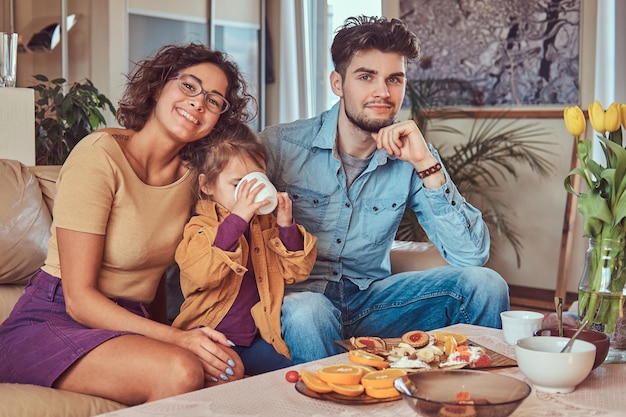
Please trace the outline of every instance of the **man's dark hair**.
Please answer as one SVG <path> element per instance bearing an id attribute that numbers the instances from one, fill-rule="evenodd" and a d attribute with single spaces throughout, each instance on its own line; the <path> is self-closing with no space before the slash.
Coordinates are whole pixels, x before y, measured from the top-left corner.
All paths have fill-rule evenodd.
<path id="1" fill-rule="evenodd" d="M 341 76 L 345 78 L 347 68 L 355 54 L 360 51 L 377 50 L 383 52 L 393 52 L 401 54 L 408 61 L 419 59 L 419 41 L 416 35 L 408 29 L 404 22 L 396 18 L 389 20 L 385 17 L 369 16 L 360 16 L 347 18 L 344 23 L 336 32 L 331 48 L 331 54 L 335 69 Z"/>

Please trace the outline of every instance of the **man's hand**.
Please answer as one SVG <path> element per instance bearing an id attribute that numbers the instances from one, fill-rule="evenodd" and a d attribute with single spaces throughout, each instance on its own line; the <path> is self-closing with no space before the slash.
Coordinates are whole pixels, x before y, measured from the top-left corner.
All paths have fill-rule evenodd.
<path id="1" fill-rule="evenodd" d="M 418 172 L 426 170 L 439 162 L 431 153 L 421 132 L 413 120 L 406 120 L 380 129 L 378 133 L 371 134 L 377 143 L 377 149 L 385 149 L 388 154 L 396 156 L 399 159 L 411 163 Z M 439 187 L 445 183 L 445 174 L 438 172 L 423 179 L 424 185 L 428 188 L 435 188 Z"/>

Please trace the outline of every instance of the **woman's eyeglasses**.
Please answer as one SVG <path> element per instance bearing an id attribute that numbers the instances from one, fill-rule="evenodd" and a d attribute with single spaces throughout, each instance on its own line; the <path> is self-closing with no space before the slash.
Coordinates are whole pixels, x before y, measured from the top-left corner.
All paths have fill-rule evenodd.
<path id="1" fill-rule="evenodd" d="M 183 94 L 189 97 L 194 97 L 204 93 L 206 107 L 211 112 L 215 114 L 221 114 L 225 112 L 230 108 L 230 104 L 224 97 L 219 94 L 206 91 L 202 88 L 201 81 L 191 74 L 179 73 L 176 77 L 179 89 Z"/>

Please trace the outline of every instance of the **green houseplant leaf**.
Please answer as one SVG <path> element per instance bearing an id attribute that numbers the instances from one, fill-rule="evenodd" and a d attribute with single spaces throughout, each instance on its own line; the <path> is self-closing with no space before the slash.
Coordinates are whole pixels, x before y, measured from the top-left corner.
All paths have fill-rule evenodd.
<path id="1" fill-rule="evenodd" d="M 440 107 L 444 100 L 441 95 L 460 97 L 462 103 L 476 105 L 476 92 L 472 91 L 470 84 L 462 80 L 448 79 L 432 80 L 412 80 L 407 83 L 407 94 L 411 107 L 410 113 L 424 134 L 435 131 L 444 132 L 464 138 L 451 147 L 446 143 L 435 144 L 453 182 L 468 201 L 482 211 L 484 219 L 496 236 L 507 240 L 513 247 L 516 254 L 518 268 L 521 263 L 522 244 L 515 227 L 516 222 L 514 210 L 497 196 L 500 182 L 512 178 L 517 179 L 521 163 L 542 177 L 549 175 L 553 168 L 546 156 L 554 154 L 547 149 L 552 143 L 536 139 L 550 133 L 531 124 L 524 124 L 517 120 L 506 118 L 507 111 L 503 110 L 492 118 L 474 119 L 471 130 L 466 133 L 445 124 L 446 119 L 467 116 L 464 110 Z M 395 239 L 404 240 L 423 241 L 427 239 L 414 213 L 407 211 L 404 215 Z M 436 118 L 431 118 L 431 114 L 436 114 Z"/>
<path id="2" fill-rule="evenodd" d="M 69 88 L 65 95 L 62 89 L 67 80 L 60 78 L 49 80 L 45 75 L 37 74 L 32 77 L 40 83 L 31 87 L 36 91 L 35 116 L 36 164 L 41 165 L 58 165 L 64 162 L 72 148 L 83 138 L 101 126 L 106 126 L 106 120 L 101 110 L 108 110 L 114 115 L 116 111 L 113 105 L 105 95 L 100 93 L 89 79 L 74 83 Z"/>

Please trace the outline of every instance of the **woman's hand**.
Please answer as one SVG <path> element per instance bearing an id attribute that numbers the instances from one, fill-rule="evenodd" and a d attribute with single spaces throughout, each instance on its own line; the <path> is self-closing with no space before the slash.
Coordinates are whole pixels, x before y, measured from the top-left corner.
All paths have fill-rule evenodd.
<path id="1" fill-rule="evenodd" d="M 177 339 L 178 345 L 193 352 L 200 360 L 203 366 L 205 375 L 205 386 L 208 386 L 235 380 L 242 378 L 244 374 L 244 366 L 238 354 L 230 348 L 231 345 L 225 335 L 213 329 L 206 327 L 180 331 L 182 336 Z"/>
<path id="2" fill-rule="evenodd" d="M 278 202 L 276 210 L 276 214 L 277 224 L 282 227 L 287 227 L 293 225 L 292 206 L 292 202 L 288 196 L 287 192 L 278 192 L 277 195 L 277 200 Z"/>

